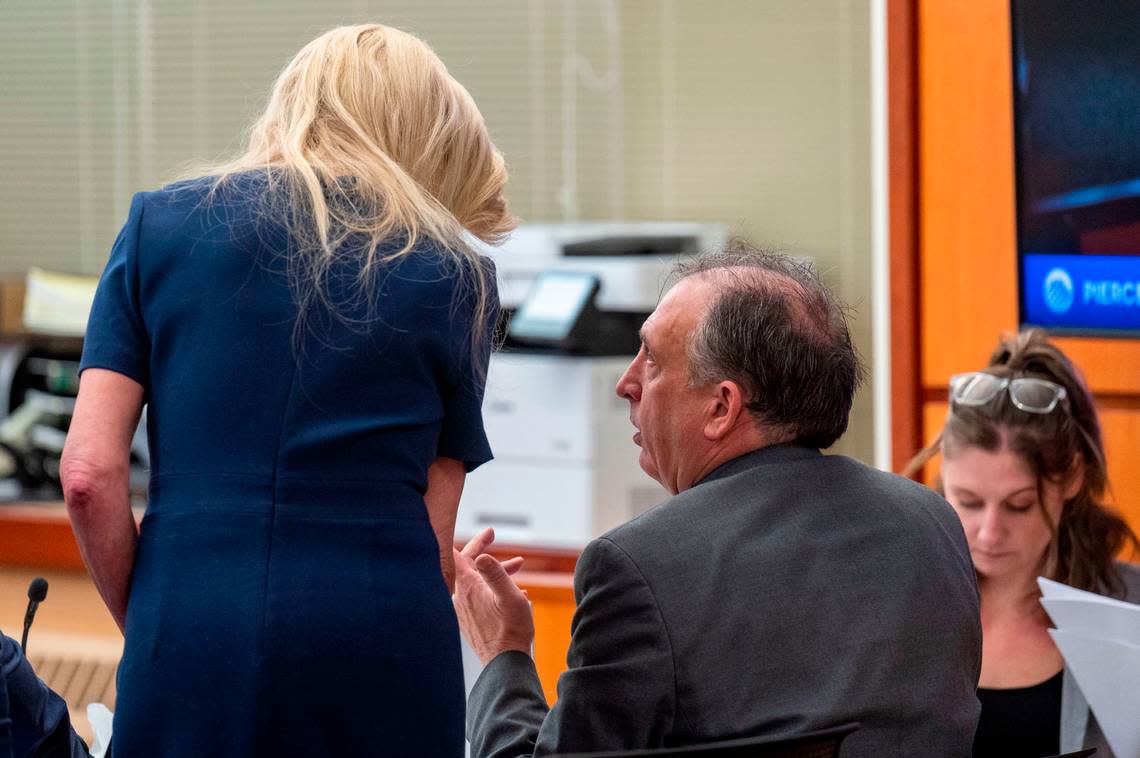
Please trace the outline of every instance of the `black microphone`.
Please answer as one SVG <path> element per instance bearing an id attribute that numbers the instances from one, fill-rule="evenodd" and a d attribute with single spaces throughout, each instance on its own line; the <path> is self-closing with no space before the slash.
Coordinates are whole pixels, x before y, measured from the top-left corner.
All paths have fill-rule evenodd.
<path id="1" fill-rule="evenodd" d="M 21 647 L 26 658 L 27 652 L 27 637 L 37 609 L 39 604 L 46 599 L 48 588 L 48 581 L 42 577 L 37 577 L 29 584 L 28 594 L 29 602 L 25 616 L 21 641 Z"/>

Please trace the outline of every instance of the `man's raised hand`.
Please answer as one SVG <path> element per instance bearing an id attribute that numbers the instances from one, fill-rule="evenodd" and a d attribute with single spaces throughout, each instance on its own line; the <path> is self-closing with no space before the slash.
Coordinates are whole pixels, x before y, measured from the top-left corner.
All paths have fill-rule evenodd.
<path id="1" fill-rule="evenodd" d="M 514 650 L 530 655 L 534 637 L 534 625 L 531 607 L 524 591 L 519 588 L 510 577 L 522 567 L 523 559 L 518 557 L 500 561 L 485 552 L 494 540 L 493 530 L 489 528 L 482 531 L 466 544 L 462 551 L 455 551 L 456 583 L 453 599 L 462 632 L 481 661 L 486 664 L 502 652 Z"/>

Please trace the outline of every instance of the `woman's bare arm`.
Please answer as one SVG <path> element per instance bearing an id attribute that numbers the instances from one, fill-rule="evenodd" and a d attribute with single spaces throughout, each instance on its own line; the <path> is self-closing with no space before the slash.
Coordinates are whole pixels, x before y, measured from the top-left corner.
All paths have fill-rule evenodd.
<path id="1" fill-rule="evenodd" d="M 136 381 L 114 371 L 92 368 L 83 372 L 76 404 L 61 461 L 60 471 L 65 500 L 80 550 L 90 574 L 120 630 L 124 630 L 130 581 L 136 549 L 137 533 L 129 498 L 129 458 L 131 442 L 140 417 L 144 390 Z"/>
<path id="2" fill-rule="evenodd" d="M 458 506 L 466 475 L 464 464 L 460 461 L 440 456 L 429 468 L 427 490 L 425 494 L 425 501 L 430 521 L 439 544 L 441 569 L 449 592 L 454 592 L 455 568 L 453 551 L 455 526 Z"/>

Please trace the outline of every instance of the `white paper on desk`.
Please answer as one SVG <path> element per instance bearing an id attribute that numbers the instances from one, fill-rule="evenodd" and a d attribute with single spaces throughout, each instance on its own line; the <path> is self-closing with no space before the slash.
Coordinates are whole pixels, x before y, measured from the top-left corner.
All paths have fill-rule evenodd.
<path id="1" fill-rule="evenodd" d="M 1137 703 L 1140 698 L 1140 646 L 1102 639 L 1054 628 L 1050 632 L 1069 669 L 1085 697 L 1115 755 L 1120 756 L 1140 756 L 1140 721 Z"/>
<path id="2" fill-rule="evenodd" d="M 1140 646 L 1140 605 L 1120 601 L 1094 595 L 1090 598 L 1073 599 L 1042 598 L 1041 602 L 1057 628 L 1065 631 L 1105 640 Z"/>

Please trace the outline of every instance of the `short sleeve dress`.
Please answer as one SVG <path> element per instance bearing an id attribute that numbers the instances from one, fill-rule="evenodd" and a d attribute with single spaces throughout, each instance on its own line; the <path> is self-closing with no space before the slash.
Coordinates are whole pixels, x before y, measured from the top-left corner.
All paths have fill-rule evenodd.
<path id="1" fill-rule="evenodd" d="M 206 178 L 135 196 L 100 283 L 89 321 L 80 370 L 104 368 L 129 376 L 145 387 L 152 471 L 130 592 L 114 728 L 115 758 L 174 756 L 459 756 L 463 751 L 464 692 L 457 622 L 440 572 L 438 547 L 423 504 L 428 467 L 438 455 L 462 460 L 469 471 L 492 458 L 481 420 L 482 383 L 498 299 L 493 298 L 487 323 L 472 324 L 471 289 L 454 257 L 427 241 L 362 283 L 358 251 L 346 242 L 324 282 L 325 300 L 298 307 L 288 233 L 260 201 L 265 183 L 251 173 L 219 186 Z M 483 349 L 472 351 L 472 330 L 481 332 Z"/>

